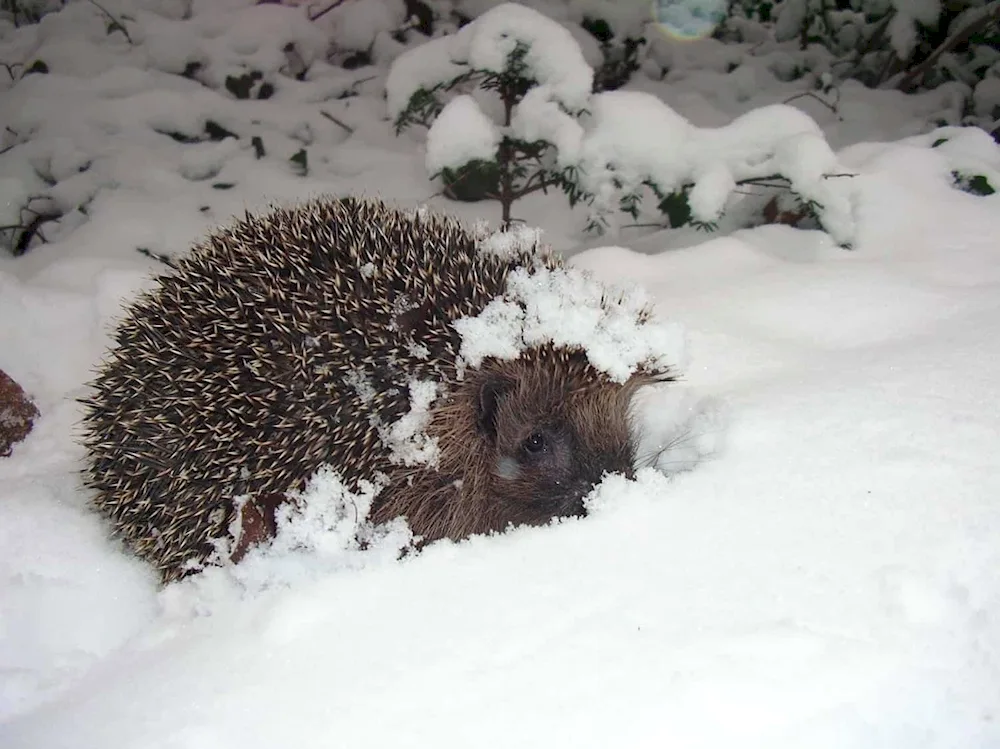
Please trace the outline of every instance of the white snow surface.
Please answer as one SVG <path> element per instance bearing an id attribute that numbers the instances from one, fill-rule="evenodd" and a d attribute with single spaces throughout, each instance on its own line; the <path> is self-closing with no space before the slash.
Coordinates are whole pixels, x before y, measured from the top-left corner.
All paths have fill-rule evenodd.
<path id="1" fill-rule="evenodd" d="M 330 11 L 317 19 L 319 26 L 328 30 L 331 42 L 341 48 L 349 50 L 366 50 L 370 48 L 379 34 L 394 31 L 401 28 L 406 19 L 406 6 L 403 0 L 348 0 L 339 4 Z M 309 5 L 316 10 L 326 6 L 315 6 Z"/>
<path id="2" fill-rule="evenodd" d="M 596 247 L 581 232 L 585 209 L 569 210 L 563 195 L 537 193 L 514 210 L 593 277 L 623 286 L 641 282 L 660 316 L 685 330 L 683 381 L 644 393 L 633 414 L 646 464 L 635 481 L 610 476 L 588 499 L 588 517 L 426 548 L 397 558 L 412 540 L 403 524 L 372 530 L 363 548 L 355 536 L 376 486 L 351 496 L 324 470 L 304 493 L 303 514 L 286 516 L 280 544 L 160 590 L 151 571 L 113 542 L 80 483 L 79 398 L 110 343 L 114 320 L 161 266 L 135 252 L 136 247 L 176 254 L 233 214 L 324 192 L 366 194 L 495 222 L 496 204 L 454 204 L 433 195 L 419 138 L 394 136 L 382 99 L 385 66 L 351 74 L 316 61 L 301 82 L 281 73 L 285 38 L 264 22 L 237 46 L 216 19 L 223 10 L 277 19 L 275 9 L 242 1 L 194 3 L 187 21 L 171 1 L 145 0 L 130 11 L 130 46 L 91 3 L 73 2 L 35 26 L 2 29 L 0 60 L 45 59 L 53 72 L 0 83 L 0 119 L 7 130 L 0 159 L 0 205 L 6 222 L 27 196 L 41 194 L 72 210 L 20 259 L 0 253 L 0 367 L 32 393 L 41 413 L 30 436 L 0 463 L 0 745 L 6 749 L 255 749 L 267 747 L 670 747 L 716 749 L 994 749 L 1000 745 L 1000 408 L 1000 194 L 977 196 L 955 190 L 952 171 L 1000 175 L 1000 151 L 980 130 L 927 127 L 952 108 L 947 91 L 915 96 L 843 85 L 839 119 L 804 97 L 793 102 L 825 134 L 838 167 L 850 172 L 854 251 L 840 250 L 829 234 L 774 225 L 712 235 L 689 230 L 623 229 L 612 246 Z M 755 79 L 687 65 L 666 84 L 637 76 L 632 87 L 665 100 L 673 113 L 656 120 L 689 138 L 692 128 L 719 128 L 803 90 L 808 83 L 778 80 L 762 60 L 746 56 Z M 220 71 L 237 58 L 268 62 L 275 98 L 243 101 L 175 74 L 190 52 Z M 181 143 L 159 131 L 198 136 L 209 118 L 240 135 L 217 143 Z M 828 158 L 810 145 L 787 163 L 809 171 Z M 298 177 L 285 161 L 308 147 L 310 174 Z M 269 155 L 256 160 L 248 137 L 260 133 Z M 297 40 L 306 51 L 313 32 L 288 21 Z M 787 140 L 816 135 L 807 122 Z"/>

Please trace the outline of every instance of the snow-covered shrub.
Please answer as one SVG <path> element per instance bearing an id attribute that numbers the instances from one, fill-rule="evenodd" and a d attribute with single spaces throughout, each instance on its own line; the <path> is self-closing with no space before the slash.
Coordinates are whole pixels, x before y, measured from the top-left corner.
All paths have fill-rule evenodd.
<path id="1" fill-rule="evenodd" d="M 592 200 L 596 210 L 594 222 L 605 222 L 616 208 L 636 217 L 648 189 L 672 227 L 688 224 L 715 229 L 737 188 L 751 184 L 785 184 L 802 206 L 804 215 L 814 216 L 839 244 L 849 245 L 854 232 L 850 203 L 850 175 L 840 168 L 818 125 L 807 114 L 787 105 L 775 105 L 753 110 L 720 128 L 697 128 L 655 96 L 639 92 L 619 91 L 595 95 L 576 166 L 580 189 Z"/>
<path id="2" fill-rule="evenodd" d="M 784 105 L 752 111 L 725 127 L 704 129 L 693 126 L 655 96 L 639 92 L 613 91 L 591 94 L 592 75 L 571 35 L 560 25 L 523 6 L 505 4 L 484 13 L 454 36 L 435 40 L 407 52 L 395 62 L 387 82 L 388 107 L 398 131 L 414 123 L 430 124 L 427 140 L 427 164 L 430 175 L 443 177 L 450 196 L 462 198 L 486 197 L 501 202 L 503 223 L 510 223 L 512 202 L 547 186 L 559 186 L 573 203 L 582 199 L 593 206 L 590 228 L 601 229 L 618 209 L 637 216 L 643 200 L 652 195 L 671 226 L 716 227 L 732 196 L 741 186 L 760 183 L 786 185 L 803 217 L 813 217 L 841 244 L 850 244 L 854 235 L 849 201 L 851 175 L 843 173 L 816 123 L 801 111 Z M 444 104 L 441 95 L 456 90 L 463 91 Z M 760 211 L 743 223 L 762 220 Z"/>
<path id="3" fill-rule="evenodd" d="M 63 5 L 63 0 L 0 0 L 0 20 L 7 20 L 16 26 L 27 24 L 36 23 L 46 14 L 56 10 Z"/>
<path id="4" fill-rule="evenodd" d="M 443 177 L 451 196 L 495 199 L 501 203 L 503 225 L 510 224 L 512 202 L 536 191 L 558 185 L 575 199 L 575 189 L 557 155 L 560 148 L 560 131 L 571 134 L 580 130 L 576 118 L 587 106 L 593 85 L 593 74 L 572 34 L 564 26 L 527 7 L 510 3 L 495 7 L 462 28 L 457 34 L 430 41 L 405 53 L 396 60 L 386 82 L 388 109 L 398 132 L 415 123 L 430 125 L 427 140 L 427 169 L 433 177 Z M 481 195 L 469 195 L 469 181 L 477 180 Z M 472 93 L 460 93 L 445 104 L 443 94 L 458 90 Z"/>
<path id="5" fill-rule="evenodd" d="M 964 191 L 977 195 L 991 195 L 1000 190 L 1000 148 L 986 135 L 980 129 L 969 127 L 944 127 L 912 139 L 911 142 L 920 146 L 936 149 L 946 162 L 950 170 L 954 186 Z"/>
<path id="6" fill-rule="evenodd" d="M 600 66 L 595 71 L 594 91 L 615 90 L 626 84 L 633 73 L 640 69 L 641 50 L 646 41 L 641 34 L 634 35 L 617 33 L 613 27 L 604 19 L 585 16 L 581 22 L 582 27 L 598 41 L 603 60 Z"/>
<path id="7" fill-rule="evenodd" d="M 206 217 L 223 192 L 250 178 L 261 159 L 278 160 L 286 174 L 300 176 L 330 168 L 324 152 L 350 135 L 353 129 L 325 103 L 349 95 L 358 78 L 324 62 L 329 40 L 321 27 L 309 20 L 307 8 L 240 0 L 187 3 L 180 0 L 109 0 L 96 5 L 86 0 L 70 0 L 33 24 L 16 27 L 0 19 L 0 85 L 6 99 L 0 113 L 0 248 L 16 256 L 89 220 L 99 208 L 103 191 L 130 187 L 149 199 L 184 200 Z M 175 167 L 151 182 L 143 180 L 140 166 L 153 153 Z M 164 237 L 143 237 L 137 248 L 160 253 L 167 247 Z M 112 17 L 125 28 L 114 30 Z"/>
<path id="8" fill-rule="evenodd" d="M 404 50 L 414 31 L 430 38 L 434 31 L 435 11 L 422 0 L 326 0 L 322 3 L 308 4 L 309 18 L 318 24 L 327 35 L 330 45 L 327 61 L 346 69 L 354 69 L 368 65 L 389 63 Z"/>
<path id="9" fill-rule="evenodd" d="M 854 78 L 870 86 L 892 86 L 908 92 L 931 88 L 953 80 L 967 87 L 964 124 L 974 124 L 997 134 L 1000 130 L 1000 90 L 986 81 L 1000 74 L 1000 0 L 963 0 L 947 3 L 934 0 L 854 0 L 849 5 L 837 0 L 740 0 L 730 8 L 744 18 L 765 21 L 774 18 L 773 31 L 779 41 L 797 40 L 802 50 L 811 44 L 821 44 L 839 58 L 834 67 L 841 78 Z"/>

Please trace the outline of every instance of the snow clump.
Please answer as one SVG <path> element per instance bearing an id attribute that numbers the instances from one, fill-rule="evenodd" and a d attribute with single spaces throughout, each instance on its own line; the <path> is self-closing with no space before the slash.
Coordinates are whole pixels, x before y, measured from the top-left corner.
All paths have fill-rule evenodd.
<path id="1" fill-rule="evenodd" d="M 454 324 L 462 339 L 458 365 L 461 372 L 465 366 L 477 367 L 485 358 L 515 359 L 528 348 L 550 344 L 560 347 L 582 349 L 593 366 L 618 382 L 625 382 L 641 365 L 662 372 L 680 359 L 682 337 L 678 327 L 660 322 L 651 314 L 651 299 L 639 288 L 628 289 L 603 284 L 587 272 L 577 269 L 551 269 L 540 267 L 531 270 L 520 268 L 509 274 L 505 294 L 489 303 L 480 314 L 459 319 Z"/>
<path id="2" fill-rule="evenodd" d="M 421 464 L 436 467 L 439 459 L 439 450 L 437 439 L 426 434 L 425 430 L 431 421 L 430 408 L 438 393 L 438 386 L 435 382 L 414 380 L 409 384 L 410 398 L 410 410 L 391 425 L 379 429 L 380 438 L 389 450 L 390 460 L 394 463 L 410 466 Z"/>
<path id="3" fill-rule="evenodd" d="M 555 100 L 571 111 L 578 111 L 586 107 L 593 86 L 593 73 L 572 33 L 559 23 L 530 8 L 512 3 L 504 3 L 488 11 L 453 35 L 432 40 L 400 55 L 393 64 L 386 81 L 387 106 L 390 117 L 396 119 L 405 110 L 414 94 L 421 90 L 445 86 L 457 78 L 473 71 L 499 73 L 505 69 L 508 58 L 520 44 L 527 47 L 524 62 L 538 84 L 529 94 L 548 100 Z"/>
<path id="4" fill-rule="evenodd" d="M 438 116 L 428 133 L 427 139 L 426 166 L 429 174 L 437 174 L 446 169 L 458 169 L 475 160 L 494 161 L 501 138 L 501 134 L 493 122 L 489 119 L 471 96 L 461 95 L 450 101 Z"/>
<path id="5" fill-rule="evenodd" d="M 595 195 L 595 207 L 600 211 L 611 211 L 622 196 L 639 191 L 643 185 L 652 184 L 664 195 L 689 187 L 688 198 L 694 220 L 706 223 L 717 222 L 738 182 L 775 176 L 788 179 L 791 190 L 804 199 L 815 202 L 823 227 L 841 244 L 850 244 L 855 234 L 851 197 L 852 185 L 815 121 L 797 108 L 778 104 L 749 111 L 724 127 L 697 128 L 655 96 L 636 91 L 611 91 L 592 96 L 592 115 L 581 144 L 577 164 L 584 188 Z M 560 159 L 569 155 L 569 149 L 560 150 Z"/>

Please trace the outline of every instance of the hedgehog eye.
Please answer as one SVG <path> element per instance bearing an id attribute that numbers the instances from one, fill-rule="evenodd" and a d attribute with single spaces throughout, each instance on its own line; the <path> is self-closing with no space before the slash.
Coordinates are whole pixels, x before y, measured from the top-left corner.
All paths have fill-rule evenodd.
<path id="1" fill-rule="evenodd" d="M 527 437 L 522 443 L 523 450 L 529 455 L 537 455 L 544 451 L 547 445 L 547 441 L 544 434 L 537 430 Z"/>

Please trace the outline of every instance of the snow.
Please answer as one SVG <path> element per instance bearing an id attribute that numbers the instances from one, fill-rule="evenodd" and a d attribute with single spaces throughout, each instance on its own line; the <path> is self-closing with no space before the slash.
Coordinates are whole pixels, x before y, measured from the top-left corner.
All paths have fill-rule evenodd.
<path id="1" fill-rule="evenodd" d="M 917 23 L 934 28 L 942 10 L 940 0 L 892 0 L 892 4 L 895 11 L 893 18 L 889 21 L 888 34 L 891 45 L 900 59 L 905 60 L 909 58 L 918 40 Z"/>
<path id="2" fill-rule="evenodd" d="M 513 3 L 503 3 L 485 12 L 454 35 L 439 38 L 409 50 L 398 57 L 390 72 L 385 86 L 390 117 L 397 118 L 418 90 L 449 82 L 470 71 L 502 72 L 505 68 L 508 58 L 519 44 L 528 47 L 523 61 L 539 84 L 534 90 L 536 96 L 559 102 L 572 112 L 585 108 L 592 87 L 593 73 L 573 35 L 566 27 L 530 8 Z"/>
<path id="3" fill-rule="evenodd" d="M 457 169 L 473 161 L 480 160 L 492 162 L 496 159 L 497 148 L 501 140 L 501 133 L 470 95 L 461 95 L 449 101 L 435 120 L 427 134 L 427 171 L 435 176 L 445 169 Z"/>
<path id="4" fill-rule="evenodd" d="M 537 89 L 558 100 L 567 108 L 574 111 L 585 107 L 593 85 L 593 74 L 572 34 L 563 26 L 532 9 L 515 3 L 504 3 L 483 14 L 455 36 L 456 56 L 466 61 L 472 69 L 499 72 L 504 70 L 508 58 L 519 43 L 529 48 L 523 60 L 539 84 Z"/>
<path id="5" fill-rule="evenodd" d="M 994 75 L 985 78 L 976 85 L 973 98 L 976 113 L 982 116 L 991 117 L 995 119 L 1000 119 L 1000 76 Z"/>
<path id="6" fill-rule="evenodd" d="M 493 230 L 487 222 L 478 222 L 473 228 L 477 235 L 478 243 L 477 248 L 479 252 L 494 255 L 506 259 L 522 253 L 532 253 L 540 250 L 542 246 L 542 232 L 540 228 L 528 226 L 524 224 L 513 224 L 505 229 Z"/>
<path id="7" fill-rule="evenodd" d="M 407 106 L 413 94 L 423 87 L 429 88 L 443 81 L 450 81 L 468 72 L 465 66 L 452 58 L 453 36 L 444 36 L 412 48 L 397 57 L 388 74 L 385 85 L 388 114 L 395 120 Z"/>
<path id="8" fill-rule="evenodd" d="M 230 544 L 218 543 L 218 558 L 226 561 L 187 578 L 163 591 L 159 600 L 163 620 L 182 622 L 192 618 L 226 613 L 267 592 L 313 583 L 331 574 L 395 563 L 401 552 L 411 549 L 413 537 L 404 521 L 398 520 L 376 527 L 367 520 L 374 498 L 384 485 L 379 481 L 363 482 L 356 492 L 349 491 L 333 468 L 323 467 L 311 478 L 303 491 L 294 493 L 276 511 L 277 535 L 267 543 L 251 548 L 237 566 L 229 562 Z M 234 545 L 239 535 L 234 534 Z"/>
<path id="9" fill-rule="evenodd" d="M 809 11 L 810 0 L 789 0 L 781 4 L 777 12 L 777 18 L 775 26 L 775 32 L 776 38 L 782 41 L 793 39 L 799 34 Z"/>
<path id="10" fill-rule="evenodd" d="M 618 288 L 601 283 L 590 274 L 576 269 L 551 269 L 538 267 L 518 269 L 509 273 L 505 295 L 490 302 L 478 316 L 460 318 L 453 324 L 461 337 L 460 355 L 463 366 L 478 367 L 485 358 L 515 359 L 528 348 L 552 344 L 558 347 L 581 348 L 592 365 L 615 381 L 624 382 L 642 366 L 652 372 L 666 372 L 683 357 L 682 336 L 674 326 L 646 315 L 651 303 L 640 288 Z"/>
<path id="11" fill-rule="evenodd" d="M 410 466 L 420 464 L 436 466 L 439 459 L 439 451 L 436 438 L 430 437 L 425 431 L 430 422 L 431 416 L 430 408 L 439 393 L 437 384 L 430 381 L 412 381 L 409 386 L 410 398 L 410 411 L 395 422 L 380 429 L 380 437 L 385 445 L 389 449 L 392 462 Z"/>
<path id="12" fill-rule="evenodd" d="M 380 33 L 394 31 L 402 27 L 406 19 L 406 7 L 403 0 L 367 0 L 361 2 L 349 1 L 340 4 L 318 19 L 318 25 L 330 32 L 330 41 L 339 48 L 350 50 L 366 50 L 371 47 Z"/>
<path id="13" fill-rule="evenodd" d="M 404 524 L 369 529 L 363 519 L 376 485 L 352 495 L 323 471 L 284 516 L 280 543 L 160 590 L 151 571 L 110 539 L 80 483 L 79 398 L 106 350 L 116 317 L 162 267 L 134 249 L 178 254 L 229 216 L 326 192 L 366 194 L 496 223 L 495 203 L 455 204 L 434 196 L 419 135 L 395 136 L 382 96 L 386 66 L 350 73 L 316 62 L 302 81 L 281 72 L 284 29 L 307 51 L 314 32 L 294 20 L 246 25 L 236 50 L 219 13 L 277 19 L 269 5 L 196 1 L 185 21 L 173 3 L 145 0 L 128 25 L 136 45 L 107 30 L 91 3 L 73 2 L 38 24 L 0 31 L 0 60 L 29 63 L 43 51 L 53 71 L 1 84 L 0 121 L 8 128 L 0 155 L 0 206 L 7 222 L 37 193 L 72 209 L 19 259 L 0 253 L 0 366 L 33 396 L 41 414 L 31 435 L 0 463 L 0 745 L 6 749 L 327 746 L 632 746 L 903 749 L 993 749 L 1000 745 L 1000 505 L 1000 414 L 1000 193 L 981 197 L 955 189 L 953 171 L 1000 183 L 1000 150 L 982 130 L 928 125 L 955 108 L 953 89 L 913 96 L 843 84 L 838 116 L 807 98 L 761 115 L 810 85 L 769 75 L 770 53 L 744 56 L 759 88 L 727 73 L 714 43 L 693 41 L 667 83 L 637 76 L 629 87 L 634 140 L 620 155 L 665 175 L 696 174 L 708 213 L 732 180 L 772 158 L 790 177 L 847 200 L 854 250 L 841 250 L 831 233 L 774 225 L 714 233 L 630 226 L 604 247 L 582 233 L 585 208 L 571 210 L 558 192 L 517 201 L 516 213 L 601 283 L 642 288 L 673 336 L 659 345 L 680 359 L 682 382 L 642 393 L 632 413 L 647 464 L 635 481 L 609 476 L 587 500 L 588 517 L 414 550 Z M 274 98 L 238 101 L 218 87 L 173 75 L 190 54 L 205 62 L 267 59 Z M 405 51 L 390 75 L 431 81 L 421 55 L 449 64 L 437 40 Z M 163 127 L 198 138 L 211 118 L 238 137 L 184 144 L 155 131 Z M 487 252 L 540 241 L 537 231 L 483 240 Z M 311 132 L 308 176 L 295 176 L 286 162 Z M 627 116 L 601 96 L 591 101 L 590 139 L 604 115 Z M 655 125 L 674 147 L 667 155 L 651 135 Z M 268 154 L 257 160 L 249 139 L 262 136 Z M 856 176 L 820 181 L 817 176 L 833 168 Z M 318 113 L 319 109 L 351 126 L 350 134 Z M 706 157 L 710 140 L 724 158 Z"/>
<path id="14" fill-rule="evenodd" d="M 611 91 L 595 95 L 591 101 L 592 116 L 578 149 L 560 148 L 560 158 L 573 165 L 573 151 L 580 151 L 579 166 L 585 186 L 597 196 L 598 209 L 612 211 L 620 195 L 638 191 L 645 182 L 653 182 L 663 194 L 670 194 L 690 184 L 689 202 L 695 219 L 709 224 L 718 220 L 738 182 L 777 175 L 786 176 L 794 193 L 817 202 L 823 226 L 841 245 L 854 242 L 850 174 L 838 179 L 829 178 L 842 172 L 818 125 L 808 115 L 789 105 L 772 105 L 747 112 L 724 127 L 698 129 L 654 95 L 632 91 Z"/>

